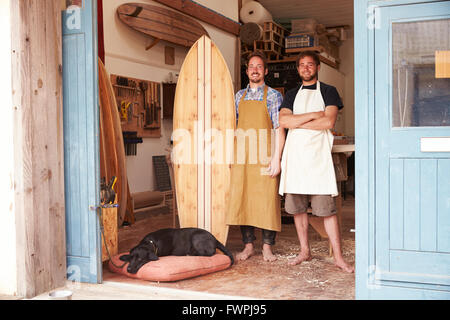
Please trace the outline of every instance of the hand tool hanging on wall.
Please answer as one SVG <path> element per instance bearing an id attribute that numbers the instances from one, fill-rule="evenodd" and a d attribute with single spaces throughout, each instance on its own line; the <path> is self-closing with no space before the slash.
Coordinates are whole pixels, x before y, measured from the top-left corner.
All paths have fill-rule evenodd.
<path id="1" fill-rule="evenodd" d="M 150 124 L 153 124 L 154 120 L 154 116 L 153 111 L 154 107 L 154 103 L 153 96 L 154 98 L 153 89 L 153 82 L 150 82 L 150 99 L 149 105 L 150 103 L 150 116 L 151 120 Z"/>
<path id="2" fill-rule="evenodd" d="M 147 99 L 148 83 L 144 81 L 142 82 L 140 82 L 140 87 L 143 92 L 144 102 L 145 118 L 144 122 L 144 126 L 150 125 L 152 123 L 151 114 L 149 107 L 149 104 L 147 103 Z"/>
<path id="3" fill-rule="evenodd" d="M 121 101 L 121 105 L 120 110 L 121 120 L 128 122 L 128 111 L 132 103 L 127 101 Z"/>
<path id="4" fill-rule="evenodd" d="M 156 121 L 158 124 L 158 128 L 160 127 L 159 122 L 160 124 L 160 114 L 162 113 L 158 112 L 162 109 L 161 106 L 161 86 L 158 82 L 157 87 L 157 96 L 156 100 L 157 104 Z"/>
<path id="5" fill-rule="evenodd" d="M 156 83 L 152 84 L 154 85 L 154 102 L 153 117 L 157 127 L 158 124 L 158 114 L 157 93 L 157 85 Z"/>
<path id="6" fill-rule="evenodd" d="M 158 112 L 156 108 L 156 83 L 152 83 L 152 100 L 153 104 L 152 109 L 152 115 L 153 121 L 156 125 L 158 124 L 158 120 L 154 113 L 156 113 Z"/>

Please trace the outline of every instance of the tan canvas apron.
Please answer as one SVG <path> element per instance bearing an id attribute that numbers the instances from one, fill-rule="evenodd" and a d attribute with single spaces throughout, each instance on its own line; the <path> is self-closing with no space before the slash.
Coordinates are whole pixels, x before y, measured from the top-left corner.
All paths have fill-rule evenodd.
<path id="1" fill-rule="evenodd" d="M 303 194 L 316 195 L 328 195 L 337 196 L 338 194 L 334 168 L 333 164 L 331 151 L 334 138 L 330 130 L 290 129 L 286 141 L 281 164 L 281 173 L 279 193 Z M 320 89 L 320 82 L 317 82 L 317 90 L 299 90 L 294 103 L 293 114 L 301 114 L 310 112 L 325 111 L 325 104 Z"/>
<path id="2" fill-rule="evenodd" d="M 281 231 L 280 198 L 277 193 L 278 187 L 278 178 L 272 178 L 268 175 L 261 174 L 266 170 L 270 163 L 261 163 L 260 154 L 259 135 L 265 133 L 258 130 L 261 129 L 266 129 L 267 136 L 266 141 L 267 156 L 270 160 L 271 146 L 271 135 L 272 123 L 267 108 L 267 95 L 268 87 L 265 85 L 264 97 L 263 101 L 244 101 L 246 93 L 243 96 L 239 104 L 239 117 L 237 129 L 248 130 L 256 132 L 258 144 L 257 150 L 257 160 L 256 164 L 249 163 L 252 157 L 249 154 L 249 139 L 246 138 L 245 149 L 245 164 L 236 163 L 238 157 L 237 152 L 237 140 L 235 136 L 235 161 L 232 168 L 231 179 L 230 202 L 229 210 L 227 214 L 227 224 L 232 225 L 248 225 L 268 230 Z"/>

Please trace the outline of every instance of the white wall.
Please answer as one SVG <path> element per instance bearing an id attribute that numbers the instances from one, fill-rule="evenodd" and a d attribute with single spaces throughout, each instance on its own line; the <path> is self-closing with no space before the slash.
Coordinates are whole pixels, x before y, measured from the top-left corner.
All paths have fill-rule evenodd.
<path id="1" fill-rule="evenodd" d="M 0 169 L 0 251 L 1 256 L 0 271 L 0 294 L 9 295 L 15 295 L 17 291 L 16 252 L 15 214 L 13 181 L 14 177 L 13 122 L 13 111 L 11 73 L 11 39 L 10 16 L 10 1 L 0 1 L 0 39 L 4 40 L 0 49 L 0 68 L 2 71 L 0 74 L 0 95 L 2 98 L 2 115 L 0 118 L 0 148 L 3 154 Z"/>
<path id="2" fill-rule="evenodd" d="M 345 40 L 341 46 L 339 54 L 341 62 L 340 65 L 339 70 L 333 68 L 321 62 L 321 69 L 319 73 L 319 80 L 331 85 L 335 86 L 343 101 L 344 107 L 339 113 L 335 128 L 336 132 L 349 136 L 354 136 L 355 125 L 354 122 L 354 111 L 355 107 L 354 98 L 354 39 L 350 38 Z"/>
<path id="3" fill-rule="evenodd" d="M 129 0 L 109 0 L 103 2 L 105 49 L 105 64 L 108 72 L 123 76 L 158 82 L 167 82 L 170 71 L 174 74 L 178 73 L 189 49 L 187 48 L 162 41 L 146 52 L 145 47 L 152 42 L 151 38 L 137 32 L 122 23 L 117 17 L 116 8 Z M 155 190 L 152 165 L 152 155 L 168 155 L 172 128 L 172 120 L 163 120 L 161 138 L 144 138 L 144 143 L 138 145 L 137 156 L 127 156 L 127 172 L 131 193 L 151 190 Z M 209 34 L 212 40 L 220 49 L 229 68 L 233 81 L 235 76 L 236 37 L 203 22 L 199 21 Z M 238 22 L 238 0 L 201 0 L 196 2 L 217 12 L 233 20 Z M 166 44 L 175 48 L 175 66 L 165 65 L 164 50 Z M 153 1 L 135 1 L 158 6 L 163 6 Z"/>
<path id="4" fill-rule="evenodd" d="M 321 65 L 319 73 L 319 81 L 323 82 L 329 85 L 335 86 L 344 103 L 344 108 L 339 112 L 337 120 L 335 126 L 335 131 L 339 133 L 343 133 L 345 124 L 344 114 L 344 110 L 347 107 L 345 103 L 346 101 L 345 92 L 346 94 L 345 85 L 345 75 L 337 69 L 333 68 L 322 62 L 321 61 Z"/>

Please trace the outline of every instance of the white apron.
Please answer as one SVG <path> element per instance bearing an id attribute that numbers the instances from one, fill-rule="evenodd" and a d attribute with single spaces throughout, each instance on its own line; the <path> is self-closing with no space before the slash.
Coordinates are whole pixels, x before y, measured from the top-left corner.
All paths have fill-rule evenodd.
<path id="1" fill-rule="evenodd" d="M 333 145 L 334 138 L 330 130 L 289 129 L 283 153 L 281 165 L 281 173 L 279 193 L 282 195 L 286 193 L 297 194 L 320 195 L 330 195 L 334 197 L 338 195 L 336 180 L 331 150 Z M 317 82 L 317 90 L 303 90 L 303 85 L 298 92 L 294 103 L 293 114 L 300 114 L 325 110 L 325 104 L 320 89 L 320 82 Z"/>

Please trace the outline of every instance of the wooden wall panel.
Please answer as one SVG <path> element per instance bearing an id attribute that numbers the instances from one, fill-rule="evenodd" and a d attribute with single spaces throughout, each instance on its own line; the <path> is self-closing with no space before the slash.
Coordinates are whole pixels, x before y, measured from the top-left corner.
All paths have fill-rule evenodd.
<path id="1" fill-rule="evenodd" d="M 18 295 L 32 297 L 64 285 L 66 276 L 64 177 L 62 102 L 62 83 L 61 70 L 62 66 L 61 39 L 61 1 L 47 0 L 11 0 L 12 38 L 12 50 L 14 121 L 15 190 L 17 231 Z"/>

